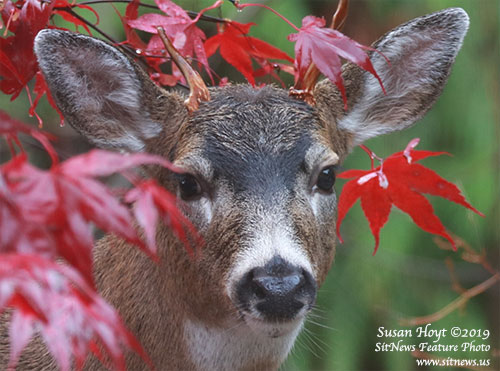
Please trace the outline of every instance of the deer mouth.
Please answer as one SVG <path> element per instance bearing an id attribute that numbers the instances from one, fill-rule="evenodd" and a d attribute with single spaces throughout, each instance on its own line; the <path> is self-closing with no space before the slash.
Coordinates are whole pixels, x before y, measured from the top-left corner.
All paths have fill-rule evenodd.
<path id="1" fill-rule="evenodd" d="M 251 315 L 247 313 L 241 313 L 241 317 L 244 322 L 251 330 L 255 334 L 271 338 L 278 338 L 288 336 L 292 334 L 296 335 L 302 327 L 305 318 L 305 314 L 297 317 L 297 318 L 283 322 L 273 322 L 256 317 Z"/>

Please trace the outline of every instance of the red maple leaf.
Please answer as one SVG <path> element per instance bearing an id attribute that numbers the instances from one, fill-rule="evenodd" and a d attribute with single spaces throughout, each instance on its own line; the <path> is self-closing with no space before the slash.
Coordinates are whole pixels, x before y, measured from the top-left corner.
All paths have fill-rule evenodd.
<path id="1" fill-rule="evenodd" d="M 140 0 L 133 0 L 128 3 L 124 16 L 121 15 L 116 8 L 114 8 L 121 20 L 126 36 L 126 40 L 119 44 L 127 44 L 134 48 L 137 55 L 144 57 L 148 68 L 148 73 L 151 79 L 152 80 L 159 85 L 168 86 L 175 86 L 180 79 L 180 76 L 167 74 L 162 72 L 161 65 L 168 60 L 165 58 L 159 58 L 165 55 L 164 54 L 163 45 L 159 46 L 150 42 L 150 45 L 146 44 L 138 35 L 135 30 L 127 22 L 135 20 L 138 18 L 138 8 L 140 4 Z"/>
<path id="2" fill-rule="evenodd" d="M 145 42 L 138 36 L 136 32 L 128 23 L 130 21 L 136 20 L 138 16 L 138 9 L 140 1 L 138 0 L 133 0 L 128 3 L 126 8 L 125 15 L 122 16 L 115 7 L 113 7 L 115 11 L 120 18 L 126 35 L 126 40 L 120 44 L 126 43 L 135 48 L 140 55 L 147 46 Z"/>
<path id="3" fill-rule="evenodd" d="M 338 175 L 339 178 L 354 178 L 346 183 L 343 187 L 338 203 L 337 235 L 342 242 L 340 227 L 345 216 L 349 210 L 360 197 L 361 206 L 368 221 L 376 242 L 374 255 L 379 247 L 379 231 L 387 222 L 392 205 L 409 214 L 415 224 L 427 232 L 445 237 L 455 248 L 455 242 L 446 231 L 439 218 L 435 215 L 431 203 L 420 193 L 425 193 L 442 197 L 459 204 L 482 216 L 485 216 L 469 204 L 455 185 L 447 181 L 433 171 L 415 162 L 430 156 L 435 156 L 443 154 L 443 152 L 420 151 L 412 149 L 420 142 L 418 138 L 412 140 L 404 151 L 396 153 L 383 160 L 379 167 L 368 170 L 348 170 Z M 367 152 L 374 158 L 372 153 L 364 147 Z"/>
<path id="4" fill-rule="evenodd" d="M 177 208 L 177 198 L 163 188 L 153 179 L 139 181 L 126 195 L 125 200 L 130 203 L 134 203 L 134 216 L 138 223 L 144 230 L 147 244 L 150 251 L 156 254 L 156 232 L 158 221 L 161 217 L 165 223 L 170 226 L 179 239 L 184 243 L 189 254 L 193 256 L 193 250 L 187 238 L 186 231 L 190 232 L 190 236 L 197 242 L 195 247 L 201 245 L 202 241 L 193 225 Z"/>
<path id="5" fill-rule="evenodd" d="M 156 50 L 160 50 L 164 48 L 163 44 L 157 33 L 157 27 L 163 27 L 166 33 L 182 56 L 187 57 L 196 57 L 199 63 L 204 66 L 210 77 L 211 75 L 210 69 L 203 44 L 203 40 L 206 38 L 204 32 L 195 25 L 204 12 L 220 6 L 222 1 L 218 0 L 211 6 L 201 10 L 195 19 L 191 19 L 184 9 L 169 0 L 154 0 L 158 6 L 167 16 L 159 14 L 151 13 L 145 14 L 136 19 L 128 20 L 127 23 L 130 27 L 154 34 L 148 45 L 148 49 Z"/>
<path id="6" fill-rule="evenodd" d="M 85 22 L 84 22 L 73 13 L 72 8 L 76 7 L 82 9 L 88 10 L 93 13 L 96 18 L 96 25 L 99 24 L 100 19 L 98 13 L 94 9 L 87 5 L 83 4 L 79 4 L 74 1 L 70 3 L 66 0 L 56 0 L 54 7 L 54 14 L 58 14 L 66 21 L 74 24 L 77 32 L 79 27 L 83 27 L 88 34 L 92 35 L 91 31 Z"/>
<path id="7" fill-rule="evenodd" d="M 24 150 L 17 136 L 20 133 L 29 135 L 38 140 L 49 154 L 53 161 L 57 161 L 57 155 L 49 140 L 54 140 L 55 137 L 47 133 L 42 132 L 31 127 L 32 126 L 27 125 L 22 122 L 11 117 L 4 111 L 0 110 L 0 136 L 4 136 L 11 150 L 13 156 L 16 152 L 14 146 L 14 142 L 22 150 Z"/>
<path id="8" fill-rule="evenodd" d="M 321 73 L 322 73 L 331 81 L 335 83 L 342 95 L 346 111 L 347 109 L 347 99 L 341 73 L 341 69 L 342 65 L 340 57 L 344 58 L 356 64 L 377 78 L 383 90 L 385 91 L 380 78 L 374 69 L 369 57 L 364 50 L 377 50 L 364 46 L 349 38 L 340 32 L 330 28 L 324 28 L 325 22 L 324 18 L 319 18 L 312 16 L 305 16 L 302 21 L 302 26 L 298 33 L 289 35 L 287 39 L 295 43 L 295 65 L 296 69 L 295 80 L 296 82 L 304 78 L 305 74 L 311 63 L 315 64 Z"/>
<path id="9" fill-rule="evenodd" d="M 253 23 L 242 24 L 231 20 L 222 24 L 218 24 L 218 33 L 205 41 L 205 49 L 208 57 L 214 54 L 218 48 L 222 57 L 245 77 L 251 85 L 255 86 L 254 76 L 273 72 L 272 64 L 268 61 L 271 59 L 285 60 L 290 62 L 294 61 L 286 53 L 275 47 L 261 40 L 247 35 L 251 26 L 256 25 Z M 262 71 L 257 72 L 253 70 L 251 58 L 254 58 L 258 63 L 262 65 Z"/>
<path id="10" fill-rule="evenodd" d="M 36 94 L 35 100 L 33 101 L 29 111 L 30 116 L 36 115 L 35 110 L 37 106 L 39 101 L 45 93 L 45 95 L 49 103 L 56 111 L 59 115 L 60 119 L 60 125 L 63 126 L 64 124 L 64 117 L 62 113 L 57 106 L 47 85 L 44 77 L 41 71 L 39 69 L 35 75 L 35 85 L 33 90 Z"/>

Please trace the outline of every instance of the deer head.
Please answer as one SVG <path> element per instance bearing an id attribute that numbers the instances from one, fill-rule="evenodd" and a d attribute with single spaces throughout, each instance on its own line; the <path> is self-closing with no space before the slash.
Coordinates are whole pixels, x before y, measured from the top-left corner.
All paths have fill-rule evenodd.
<path id="1" fill-rule="evenodd" d="M 389 32 L 373 45 L 391 61 L 390 65 L 378 54 L 372 54 L 372 61 L 388 93 L 383 93 L 374 77 L 351 64 L 345 64 L 343 71 L 349 105 L 346 113 L 339 91 L 330 81 L 323 80 L 314 87 L 315 107 L 290 97 L 286 91 L 270 86 L 257 89 L 244 84 L 210 89 L 211 100 L 200 102 L 199 108 L 191 113 L 185 108 L 183 95 L 158 88 L 138 66 L 113 46 L 90 37 L 57 30 L 43 30 L 37 35 L 35 49 L 42 70 L 57 104 L 70 124 L 96 146 L 125 151 L 144 151 L 164 156 L 182 170 L 181 175 L 151 170 L 152 175 L 182 200 L 182 208 L 206 241 L 196 260 L 189 258 L 182 246 L 166 229 L 158 229 L 161 262 L 154 280 L 161 280 L 166 309 L 161 318 L 175 322 L 168 331 L 179 332 L 191 363 L 201 368 L 236 369 L 258 364 L 265 368 L 278 366 L 289 351 L 305 317 L 314 304 L 317 289 L 323 282 L 334 258 L 336 201 L 334 186 L 336 168 L 354 146 L 370 138 L 409 127 L 426 113 L 441 93 L 468 26 L 468 16 L 462 9 L 452 8 L 415 19 Z M 127 319 L 143 309 L 123 298 L 114 302 Z M 162 349 L 152 341 L 145 345 L 157 361 L 162 358 Z M 137 284 L 139 290 L 147 292 L 148 276 L 143 274 Z M 131 266 L 136 263 L 125 255 L 122 260 Z M 176 319 L 169 318 L 168 311 L 175 311 Z M 114 276 L 113 282 L 126 278 Z M 100 268 L 113 271 L 113 266 Z"/>

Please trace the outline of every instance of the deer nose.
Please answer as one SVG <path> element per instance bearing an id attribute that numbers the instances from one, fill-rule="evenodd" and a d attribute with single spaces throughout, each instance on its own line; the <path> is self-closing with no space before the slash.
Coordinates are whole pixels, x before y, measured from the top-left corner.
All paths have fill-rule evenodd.
<path id="1" fill-rule="evenodd" d="M 292 265 L 279 256 L 275 256 L 268 263 L 263 266 L 254 268 L 243 277 L 240 282 L 237 289 L 237 294 L 240 306 L 250 312 L 254 309 L 266 320 L 274 321 L 293 320 L 305 306 L 308 311 L 314 302 L 316 294 L 316 284 L 310 273 L 300 267 Z"/>

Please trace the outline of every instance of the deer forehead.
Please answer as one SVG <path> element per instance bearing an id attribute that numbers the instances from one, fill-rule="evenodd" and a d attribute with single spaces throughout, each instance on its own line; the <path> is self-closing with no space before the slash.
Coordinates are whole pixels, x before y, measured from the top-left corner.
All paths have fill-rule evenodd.
<path id="1" fill-rule="evenodd" d="M 257 90 L 245 85 L 216 89 L 212 94 L 212 100 L 201 105 L 199 109 L 182 129 L 176 150 L 175 163 L 189 171 L 195 172 L 209 182 L 226 181 L 236 193 L 252 191 L 251 193 L 264 194 L 274 193 L 280 189 L 292 189 L 299 173 L 309 173 L 313 171 L 316 164 L 328 161 L 335 163 L 339 157 L 328 140 L 322 137 L 322 127 L 315 109 L 303 102 L 290 98 L 286 91 L 268 86 Z"/>

